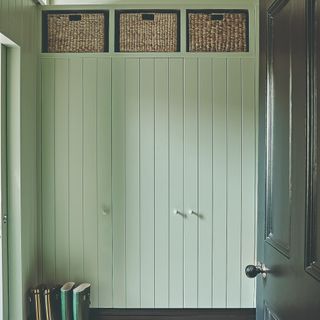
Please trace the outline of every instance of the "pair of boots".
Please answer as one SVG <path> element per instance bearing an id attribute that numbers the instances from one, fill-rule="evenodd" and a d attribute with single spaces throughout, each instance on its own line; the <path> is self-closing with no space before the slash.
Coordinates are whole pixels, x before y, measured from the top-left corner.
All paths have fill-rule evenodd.
<path id="1" fill-rule="evenodd" d="M 32 288 L 29 292 L 29 316 L 28 320 L 89 320 L 90 290 L 90 284 L 84 283 L 76 287 L 74 282 L 69 282 L 61 287 L 60 285 L 54 286 L 40 285 L 35 288 Z"/>
<path id="2" fill-rule="evenodd" d="M 61 304 L 62 320 L 89 320 L 90 292 L 90 284 L 86 283 L 81 284 L 75 288 L 75 282 L 68 282 L 61 287 Z"/>
<path id="3" fill-rule="evenodd" d="M 61 311 L 60 302 L 60 290 L 61 286 L 52 286 L 40 285 L 35 288 L 32 288 L 29 292 L 29 299 L 30 308 L 29 316 L 30 314 L 29 320 L 60 320 Z"/>

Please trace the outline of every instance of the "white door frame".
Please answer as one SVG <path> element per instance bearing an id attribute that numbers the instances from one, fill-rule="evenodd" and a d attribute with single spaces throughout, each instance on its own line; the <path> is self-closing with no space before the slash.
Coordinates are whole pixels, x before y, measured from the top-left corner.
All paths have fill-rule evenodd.
<path id="1" fill-rule="evenodd" d="M 0 219 L 0 314 L 3 319 L 8 319 L 8 268 L 7 227 L 7 48 L 1 44 L 0 47 L 0 104 L 1 108 L 0 119 L 0 147 L 1 151 L 0 164 L 0 208 L 1 212 Z"/>
<path id="2" fill-rule="evenodd" d="M 4 320 L 8 318 L 8 256 L 7 225 L 6 221 L 7 213 L 7 48 L 1 44 L 0 49 L 0 105 L 1 109 L 0 116 L 0 140 L 1 144 L 0 171 L 0 206 L 1 210 L 0 219 L 0 314 Z"/>

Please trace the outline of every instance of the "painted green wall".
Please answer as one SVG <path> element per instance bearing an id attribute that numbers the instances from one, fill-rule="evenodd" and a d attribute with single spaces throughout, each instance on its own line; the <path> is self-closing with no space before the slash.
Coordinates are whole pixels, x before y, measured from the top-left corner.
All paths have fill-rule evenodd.
<path id="1" fill-rule="evenodd" d="M 9 173 L 11 178 L 15 180 L 12 186 L 19 186 L 9 196 L 9 201 L 14 204 L 8 214 L 9 220 L 9 271 L 9 309 L 10 319 L 25 319 L 26 296 L 27 288 L 38 281 L 38 259 L 37 255 L 38 249 L 37 225 L 38 221 L 37 212 L 37 174 L 36 165 L 37 161 L 36 138 L 37 76 L 38 54 L 38 9 L 32 0 L 0 0 L 0 32 L 20 46 L 21 60 L 20 69 L 13 70 L 13 80 L 21 75 L 21 89 L 15 84 L 9 88 L 17 102 L 15 111 L 11 110 L 14 120 L 14 126 L 10 139 L 21 140 L 21 145 L 9 146 L 9 159 L 11 167 L 15 166 L 15 170 Z M 13 134 L 18 134 L 14 138 Z"/>

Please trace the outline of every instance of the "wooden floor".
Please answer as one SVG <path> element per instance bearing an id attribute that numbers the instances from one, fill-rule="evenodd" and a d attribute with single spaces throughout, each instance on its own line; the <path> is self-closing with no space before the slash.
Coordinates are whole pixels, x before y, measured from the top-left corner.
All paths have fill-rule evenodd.
<path id="1" fill-rule="evenodd" d="M 168 320 L 182 320 L 180 319 L 204 320 L 255 320 L 255 309 L 155 309 L 92 309 L 90 319 L 93 320 L 128 320 L 126 319 L 135 320 L 161 320 L 159 319 Z"/>

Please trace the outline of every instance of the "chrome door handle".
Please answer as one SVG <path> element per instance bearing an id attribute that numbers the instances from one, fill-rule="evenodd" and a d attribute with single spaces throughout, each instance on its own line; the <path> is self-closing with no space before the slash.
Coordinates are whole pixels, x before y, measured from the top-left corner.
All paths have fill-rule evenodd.
<path id="1" fill-rule="evenodd" d="M 176 215 L 180 215 L 183 216 L 185 215 L 180 211 L 176 209 L 172 212 Z"/>
<path id="2" fill-rule="evenodd" d="M 198 213 L 193 210 L 191 210 L 190 209 L 189 214 L 192 215 L 198 216 Z"/>

